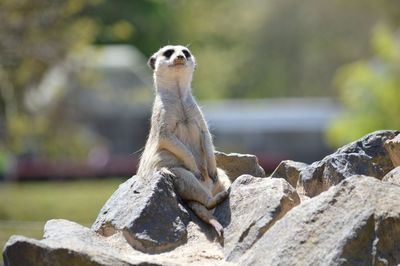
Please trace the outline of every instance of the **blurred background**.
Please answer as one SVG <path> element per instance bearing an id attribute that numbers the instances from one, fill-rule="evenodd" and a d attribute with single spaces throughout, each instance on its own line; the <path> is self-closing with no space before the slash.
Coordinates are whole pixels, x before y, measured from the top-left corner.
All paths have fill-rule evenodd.
<path id="1" fill-rule="evenodd" d="M 400 129 L 400 2 L 396 0 L 332 0 L 328 1 L 312 0 L 297 1 L 291 0 L 246 1 L 230 0 L 211 1 L 155 0 L 130 1 L 126 0 L 0 0 L 0 247 L 14 233 L 41 238 L 44 221 L 53 218 L 65 218 L 90 226 L 105 201 L 123 180 L 133 175 L 148 132 L 153 93 L 151 72 L 146 63 L 148 57 L 165 44 L 186 44 L 196 57 L 198 64 L 193 83 L 193 90 L 209 122 L 217 151 L 256 154 L 267 172 L 271 172 L 282 159 L 290 159 L 309 163 L 320 159 L 338 147 L 377 129 Z"/>

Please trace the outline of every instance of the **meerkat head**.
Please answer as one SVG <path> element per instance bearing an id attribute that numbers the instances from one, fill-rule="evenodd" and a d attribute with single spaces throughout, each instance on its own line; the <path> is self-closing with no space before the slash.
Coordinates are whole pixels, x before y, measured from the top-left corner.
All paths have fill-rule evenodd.
<path id="1" fill-rule="evenodd" d="M 154 72 L 155 76 L 159 80 L 170 79 L 187 80 L 191 80 L 192 74 L 196 66 L 195 57 L 191 53 L 188 48 L 180 45 L 167 45 L 162 48 L 152 55 L 148 61 L 148 65 Z"/>

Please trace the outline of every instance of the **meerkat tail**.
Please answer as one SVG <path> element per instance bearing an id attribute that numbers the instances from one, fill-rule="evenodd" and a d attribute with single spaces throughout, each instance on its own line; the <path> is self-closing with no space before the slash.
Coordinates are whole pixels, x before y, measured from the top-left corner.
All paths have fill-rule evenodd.
<path id="1" fill-rule="evenodd" d="M 205 222 L 211 225 L 215 230 L 219 237 L 223 237 L 223 227 L 218 221 L 211 213 L 211 211 L 207 210 L 203 205 L 199 203 L 194 201 L 187 202 L 189 206 L 200 219 Z"/>

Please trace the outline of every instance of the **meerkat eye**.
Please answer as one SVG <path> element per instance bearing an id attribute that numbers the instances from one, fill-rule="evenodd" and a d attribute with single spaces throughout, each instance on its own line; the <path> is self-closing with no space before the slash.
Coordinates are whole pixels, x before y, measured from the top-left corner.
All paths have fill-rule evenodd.
<path id="1" fill-rule="evenodd" d="M 190 58 L 191 56 L 190 52 L 188 50 L 184 50 L 182 51 L 186 58 Z"/>
<path id="2" fill-rule="evenodd" d="M 166 50 L 163 54 L 163 56 L 165 56 L 168 60 L 174 52 L 174 50 L 172 49 L 168 49 L 170 50 Z"/>

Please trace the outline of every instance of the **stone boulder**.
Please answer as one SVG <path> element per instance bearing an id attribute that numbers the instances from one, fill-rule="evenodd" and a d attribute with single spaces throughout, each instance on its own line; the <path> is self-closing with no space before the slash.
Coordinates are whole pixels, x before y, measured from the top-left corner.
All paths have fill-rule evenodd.
<path id="1" fill-rule="evenodd" d="M 190 219 L 189 214 L 179 200 L 174 191 L 172 182 L 169 178 L 164 177 L 160 174 L 156 174 L 148 182 L 144 182 L 135 176 L 124 183 L 114 193 L 102 208 L 97 218 L 92 227 L 93 230 L 105 236 L 109 236 L 117 232 L 121 231 L 129 243 L 136 249 L 149 253 L 155 253 L 167 251 L 175 248 L 181 245 L 187 241 L 187 234 L 186 225 Z M 239 175 L 246 173 L 258 176 L 265 176 L 265 172 L 259 164 L 256 156 L 245 154 L 225 154 L 220 152 L 216 152 L 217 166 L 226 171 L 230 178 L 234 180 Z"/>
<path id="2" fill-rule="evenodd" d="M 3 252 L 4 266 L 20 266 L 24 265 L 35 266 L 101 266 L 155 265 L 176 266 L 192 265 L 205 266 L 227 266 L 232 264 L 225 261 L 220 245 L 217 241 L 213 241 L 209 233 L 213 229 L 204 226 L 200 226 L 191 221 L 187 226 L 188 234 L 188 242 L 177 248 L 171 251 L 155 254 L 148 254 L 135 249 L 129 244 L 121 232 L 118 232 L 108 237 L 103 236 L 88 228 L 70 221 L 58 219 L 59 220 L 51 220 L 46 223 L 44 230 L 44 239 L 39 241 L 21 236 L 12 236 L 5 245 Z"/>
<path id="3" fill-rule="evenodd" d="M 286 180 L 291 185 L 294 187 L 297 187 L 299 179 L 300 173 L 304 168 L 308 166 L 308 164 L 303 163 L 290 160 L 283 160 L 273 172 L 271 175 L 272 178 L 282 178 Z"/>
<path id="4" fill-rule="evenodd" d="M 86 266 L 94 266 L 107 265 L 111 266 L 134 265 L 177 265 L 172 261 L 164 260 L 160 258 L 154 258 L 133 249 L 126 241 L 120 232 L 108 238 L 102 236 L 87 228 L 73 222 L 62 220 L 51 220 L 46 223 L 44 231 L 44 239 L 39 241 L 21 236 L 12 236 L 5 245 L 3 253 L 4 266 L 18 266 L 27 265 L 34 266 L 38 265 L 43 266 L 69 266 L 73 265 Z"/>
<path id="5" fill-rule="evenodd" d="M 110 236 L 120 231 L 127 240 L 135 249 L 149 253 L 156 253 L 170 250 L 181 245 L 187 241 L 187 234 L 186 225 L 189 220 L 189 214 L 179 201 L 174 191 L 172 182 L 169 178 L 157 173 L 147 181 L 143 181 L 139 177 L 135 176 L 131 178 L 122 184 L 118 188 L 104 205 L 92 227 L 93 230 L 104 236 Z"/>
<path id="6" fill-rule="evenodd" d="M 400 187 L 389 183 L 383 182 L 373 177 L 359 176 L 354 176 L 344 180 L 340 184 L 292 209 L 260 238 L 252 249 L 247 252 L 240 260 L 239 265 L 398 265 L 400 261 L 400 203 Z"/>
<path id="7" fill-rule="evenodd" d="M 224 227 L 224 252 L 225 258 L 229 261 L 236 261 L 249 249 L 254 245 L 257 241 L 270 227 L 290 210 L 300 202 L 299 198 L 294 188 L 287 182 L 283 179 L 259 178 L 248 175 L 241 175 L 231 186 L 230 198 L 216 208 L 215 215 Z"/>
<path id="8" fill-rule="evenodd" d="M 383 177 L 382 181 L 387 182 L 389 182 L 393 184 L 398 185 L 400 186 L 400 166 L 399 166 L 395 168 Z"/>
<path id="9" fill-rule="evenodd" d="M 394 138 L 386 141 L 384 145 L 385 148 L 389 154 L 389 156 L 392 162 L 395 167 L 400 166 L 400 134 Z"/>
<path id="10" fill-rule="evenodd" d="M 315 162 L 308 166 L 303 168 L 300 173 L 300 182 L 307 196 L 313 197 L 337 184 L 346 178 L 356 174 L 372 176 L 380 179 L 394 167 L 388 153 L 384 147 L 384 143 L 388 140 L 393 139 L 400 131 L 387 130 L 385 131 L 377 131 L 370 134 L 339 149 L 334 153 L 325 157 L 322 161 Z"/>
<path id="11" fill-rule="evenodd" d="M 257 157 L 254 155 L 248 154 L 244 154 L 232 153 L 228 154 L 221 152 L 216 151 L 215 154 L 217 166 L 225 171 L 229 178 L 233 181 L 238 177 L 245 174 L 251 175 L 257 177 L 265 177 L 265 172 L 263 168 L 259 165 Z"/>

